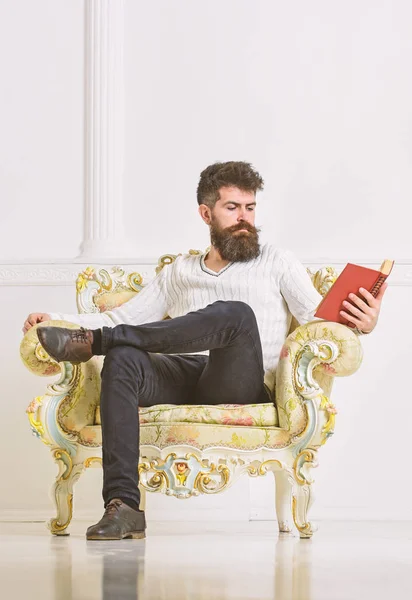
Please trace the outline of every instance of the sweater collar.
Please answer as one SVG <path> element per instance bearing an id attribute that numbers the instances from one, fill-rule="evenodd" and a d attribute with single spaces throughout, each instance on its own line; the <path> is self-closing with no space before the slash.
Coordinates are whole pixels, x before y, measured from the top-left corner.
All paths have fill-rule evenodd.
<path id="1" fill-rule="evenodd" d="M 235 263 L 231 262 L 229 263 L 218 272 L 216 272 L 208 268 L 205 264 L 205 257 L 207 254 L 207 250 L 205 253 L 201 255 L 200 260 L 200 265 L 202 270 L 207 273 L 213 276 L 219 276 L 225 272 L 229 267 L 230 267 Z"/>

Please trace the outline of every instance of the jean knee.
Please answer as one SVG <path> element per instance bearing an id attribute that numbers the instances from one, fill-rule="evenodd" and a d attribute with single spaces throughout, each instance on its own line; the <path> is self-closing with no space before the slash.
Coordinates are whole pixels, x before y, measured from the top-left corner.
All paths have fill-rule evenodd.
<path id="1" fill-rule="evenodd" d="M 240 301 L 227 301 L 223 303 L 226 305 L 225 308 L 230 318 L 235 320 L 236 323 L 238 323 L 249 326 L 256 326 L 256 317 L 254 312 L 252 308 L 247 303 Z"/>
<path id="2" fill-rule="evenodd" d="M 104 361 L 103 370 L 116 370 L 119 368 L 125 368 L 143 372 L 151 368 L 151 362 L 148 353 L 145 351 L 131 346 L 123 345 L 119 345 L 111 348 L 107 353 Z"/>

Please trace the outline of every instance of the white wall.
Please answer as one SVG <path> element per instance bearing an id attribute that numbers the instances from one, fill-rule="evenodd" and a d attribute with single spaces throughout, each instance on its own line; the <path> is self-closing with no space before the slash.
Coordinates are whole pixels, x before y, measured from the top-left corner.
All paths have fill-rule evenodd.
<path id="1" fill-rule="evenodd" d="M 39 257 L 49 260 L 76 256 L 82 237 L 83 189 L 83 51 L 83 7 L 81 1 L 69 2 L 62 0 L 6 0 L 0 3 L 0 69 L 2 74 L 0 85 L 1 104 L 0 115 L 0 197 L 1 207 L 0 230 L 0 260 Z"/>
<path id="2" fill-rule="evenodd" d="M 214 160 L 249 159 L 265 177 L 266 187 L 259 200 L 258 217 L 264 240 L 293 249 L 306 265 L 339 264 L 347 260 L 376 264 L 386 257 L 399 261 L 385 300 L 380 324 L 373 336 L 362 338 L 366 356 L 361 370 L 350 378 L 336 381 L 333 398 L 339 410 L 335 435 L 321 451 L 313 515 L 337 518 L 412 518 L 405 467 L 412 410 L 405 381 L 409 368 L 412 288 L 412 255 L 409 206 L 412 164 L 411 119 L 412 93 L 410 24 L 412 7 L 406 0 L 396 2 L 350 1 L 345 3 L 218 0 L 205 3 L 159 1 L 151 4 L 126 0 L 124 24 L 125 148 L 123 189 L 127 234 L 134 240 L 138 262 L 144 263 L 161 254 L 207 246 L 207 231 L 197 214 L 195 191 L 200 170 Z M 2 405 L 0 516 L 51 516 L 47 491 L 56 471 L 46 448 L 31 435 L 24 411 L 30 400 L 44 391 L 45 381 L 26 372 L 18 356 L 22 322 L 29 311 L 75 311 L 73 277 L 82 266 L 74 264 L 83 236 L 84 138 L 84 2 L 5 0 L 0 6 L 0 51 L 2 72 L 0 122 L 0 297 L 2 304 L 0 353 Z M 151 518 L 182 516 L 223 518 L 232 516 L 261 518 L 274 517 L 272 480 L 245 480 L 227 494 L 180 503 L 168 498 L 149 497 Z M 100 471 L 90 471 L 78 484 L 75 507 L 84 513 L 100 514 Z"/>
<path id="3" fill-rule="evenodd" d="M 412 256 L 407 215 L 412 188 L 410 169 L 412 146 L 410 107 L 412 80 L 410 75 L 412 6 L 406 1 L 349 0 L 343 3 L 324 0 L 289 2 L 274 1 L 214 0 L 202 4 L 185 1 L 171 3 L 165 0 L 143 6 L 138 2 L 126 2 L 125 38 L 126 132 L 125 189 L 129 232 L 139 231 L 147 222 L 156 224 L 157 236 L 142 240 L 141 252 L 151 255 L 198 244 L 207 238 L 203 225 L 196 217 L 195 189 L 199 171 L 214 160 L 250 160 L 267 180 L 258 220 L 264 225 L 263 238 L 281 245 L 292 246 L 301 256 L 368 257 L 380 260 L 382 253 L 399 257 Z M 321 240 L 307 239 L 315 226 L 322 232 Z M 295 220 L 295 233 L 292 245 L 287 224 Z"/>

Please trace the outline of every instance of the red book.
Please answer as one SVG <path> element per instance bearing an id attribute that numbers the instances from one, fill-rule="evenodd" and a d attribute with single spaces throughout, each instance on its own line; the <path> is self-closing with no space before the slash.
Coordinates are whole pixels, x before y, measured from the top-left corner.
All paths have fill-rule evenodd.
<path id="1" fill-rule="evenodd" d="M 365 299 L 358 290 L 362 287 L 367 290 L 375 297 L 376 297 L 382 285 L 389 275 L 395 262 L 391 260 L 385 260 L 382 264 L 379 271 L 350 263 L 347 264 L 319 305 L 314 317 L 347 325 L 353 328 L 354 324 L 347 321 L 340 313 L 341 309 L 347 311 L 342 305 L 345 300 L 350 302 L 348 297 L 351 292 L 363 300 Z"/>

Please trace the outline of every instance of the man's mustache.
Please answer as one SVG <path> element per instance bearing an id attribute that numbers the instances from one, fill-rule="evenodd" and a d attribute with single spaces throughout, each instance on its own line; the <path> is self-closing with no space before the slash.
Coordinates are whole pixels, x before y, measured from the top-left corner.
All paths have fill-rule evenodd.
<path id="1" fill-rule="evenodd" d="M 235 232 L 241 230 L 246 230 L 250 232 L 251 233 L 257 234 L 260 230 L 260 229 L 253 226 L 248 223 L 245 222 L 238 225 L 235 225 L 227 228 L 223 231 L 230 233 Z"/>

